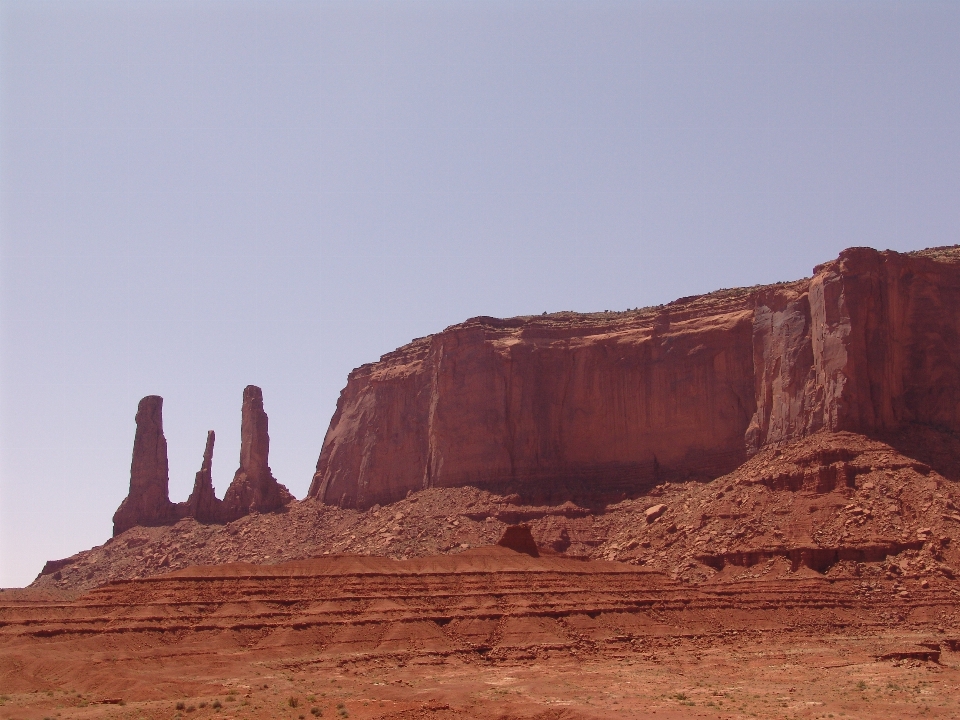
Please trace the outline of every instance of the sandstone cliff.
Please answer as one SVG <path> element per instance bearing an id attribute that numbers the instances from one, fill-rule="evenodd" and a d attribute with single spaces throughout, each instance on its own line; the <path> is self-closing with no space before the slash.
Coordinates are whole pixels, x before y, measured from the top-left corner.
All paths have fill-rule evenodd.
<path id="1" fill-rule="evenodd" d="M 960 246 L 905 254 L 853 247 L 814 271 L 814 278 L 785 284 L 719 292 L 633 312 L 584 315 L 569 313 L 502 320 L 480 317 L 418 340 L 350 373 L 325 438 L 308 496 L 333 504 L 363 507 L 395 501 L 415 489 L 469 485 L 515 489 L 534 496 L 639 492 L 664 479 L 713 478 L 732 470 L 765 445 L 804 437 L 820 430 L 846 430 L 884 436 L 918 424 L 954 436 L 960 433 Z"/>
<path id="2" fill-rule="evenodd" d="M 754 365 L 756 369 L 756 411 L 747 433 L 747 447 L 753 452 L 767 443 L 800 438 L 818 430 L 848 430 L 871 435 L 886 435 L 914 423 L 960 433 L 960 250 L 938 250 L 909 255 L 855 248 L 843 252 L 838 260 L 817 267 L 812 280 L 797 287 L 768 289 L 757 293 L 754 321 Z"/>

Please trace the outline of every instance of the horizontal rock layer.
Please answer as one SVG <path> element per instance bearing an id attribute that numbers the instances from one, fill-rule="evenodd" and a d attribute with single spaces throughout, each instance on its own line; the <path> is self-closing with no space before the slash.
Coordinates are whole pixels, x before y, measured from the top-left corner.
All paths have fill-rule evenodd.
<path id="1" fill-rule="evenodd" d="M 554 501 L 576 496 L 641 491 L 663 480 L 713 478 L 731 471 L 764 446 L 805 437 L 818 431 L 855 431 L 879 437 L 921 425 L 954 436 L 960 433 L 960 246 L 905 254 L 852 247 L 832 262 L 816 267 L 813 279 L 756 288 L 722 291 L 634 312 L 584 315 L 569 313 L 502 320 L 480 317 L 418 340 L 350 373 L 325 439 L 308 496 L 345 507 L 364 507 L 396 501 L 415 489 L 471 485 L 512 490 Z"/>

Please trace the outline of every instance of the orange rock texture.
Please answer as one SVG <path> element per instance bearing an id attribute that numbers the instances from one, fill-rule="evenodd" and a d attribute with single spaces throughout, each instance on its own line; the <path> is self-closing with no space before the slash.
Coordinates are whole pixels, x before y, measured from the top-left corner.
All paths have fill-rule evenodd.
<path id="1" fill-rule="evenodd" d="M 363 508 L 395 501 L 418 489 L 470 485 L 513 490 L 546 500 L 640 491 L 665 480 L 708 479 L 730 472 L 765 445 L 802 438 L 823 429 L 885 436 L 917 425 L 957 434 L 960 422 L 960 246 L 905 254 L 861 248 L 847 249 L 836 260 L 817 267 L 811 279 L 763 287 L 726 290 L 626 313 L 558 314 L 501 320 L 482 316 L 416 341 L 350 373 L 325 439 L 308 496 L 332 505 Z"/>

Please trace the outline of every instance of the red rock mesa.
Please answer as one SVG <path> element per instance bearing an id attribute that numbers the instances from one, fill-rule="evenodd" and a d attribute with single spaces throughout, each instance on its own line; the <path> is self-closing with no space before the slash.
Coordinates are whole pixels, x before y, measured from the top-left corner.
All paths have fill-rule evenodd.
<path id="1" fill-rule="evenodd" d="M 732 470 L 764 446 L 827 431 L 849 430 L 883 438 L 910 428 L 960 433 L 960 250 L 954 246 L 906 254 L 853 247 L 815 270 L 811 279 L 756 288 L 727 290 L 627 313 L 560 314 L 509 319 L 478 317 L 416 341 L 351 372 L 324 441 L 308 496 L 329 504 L 363 508 L 393 502 L 420 488 L 473 485 L 559 500 L 569 496 L 641 491 L 661 481 L 716 477 Z"/>

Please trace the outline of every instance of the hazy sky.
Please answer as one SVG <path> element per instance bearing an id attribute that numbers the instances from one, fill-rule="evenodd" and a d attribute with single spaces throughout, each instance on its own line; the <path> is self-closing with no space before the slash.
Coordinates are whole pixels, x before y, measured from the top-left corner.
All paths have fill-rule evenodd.
<path id="1" fill-rule="evenodd" d="M 644 306 L 719 288 L 796 279 L 851 244 L 905 250 L 960 242 L 960 3 L 954 2 L 439 2 L 137 2 L 8 2 L 0 8 L 0 586 L 28 584 L 44 564 L 107 540 L 114 511 L 127 492 L 136 405 L 144 394 L 162 394 L 174 501 L 186 499 L 201 459 L 207 429 L 218 432 L 213 479 L 221 496 L 238 465 L 241 389 L 252 382 L 264 388 L 274 474 L 300 498 L 306 491 L 339 392 L 350 370 L 410 340 L 476 315 L 508 316 L 566 309 L 589 311 Z"/>

